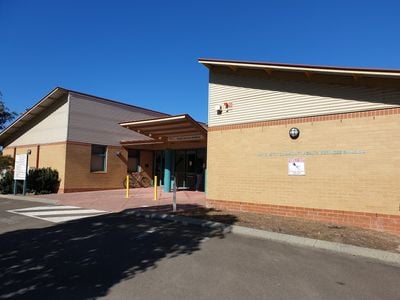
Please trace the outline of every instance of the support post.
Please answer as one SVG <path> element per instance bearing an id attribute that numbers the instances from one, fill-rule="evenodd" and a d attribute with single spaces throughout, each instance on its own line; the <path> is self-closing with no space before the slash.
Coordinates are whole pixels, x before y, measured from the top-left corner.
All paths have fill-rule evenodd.
<path id="1" fill-rule="evenodd" d="M 29 149 L 27 150 L 26 159 L 25 174 L 25 178 L 23 184 L 23 193 L 24 197 L 26 195 L 27 185 L 28 172 L 29 160 L 29 155 L 31 154 L 31 150 Z"/>
<path id="2" fill-rule="evenodd" d="M 17 180 L 14 180 L 13 187 L 13 194 L 16 195 L 17 189 Z"/>
<path id="3" fill-rule="evenodd" d="M 170 149 L 166 149 L 164 153 L 165 153 L 165 159 L 164 178 L 164 192 L 170 192 L 171 188 L 171 169 L 172 165 L 171 161 L 172 157 L 172 152 Z"/>
<path id="4" fill-rule="evenodd" d="M 204 171 L 204 192 L 207 193 L 207 167 Z"/>
<path id="5" fill-rule="evenodd" d="M 154 185 L 154 201 L 158 200 L 157 199 L 157 176 L 154 176 L 153 187 Z"/>
<path id="6" fill-rule="evenodd" d="M 126 178 L 126 193 L 125 198 L 129 198 L 129 184 L 130 186 L 129 179 L 129 175 L 127 175 Z"/>
<path id="7" fill-rule="evenodd" d="M 177 189 L 175 177 L 174 175 L 173 184 L 173 212 L 176 212 L 176 191 Z"/>

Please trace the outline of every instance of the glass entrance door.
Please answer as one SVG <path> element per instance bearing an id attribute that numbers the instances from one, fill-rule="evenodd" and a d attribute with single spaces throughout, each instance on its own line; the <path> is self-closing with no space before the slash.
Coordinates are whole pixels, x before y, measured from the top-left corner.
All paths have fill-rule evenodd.
<path id="1" fill-rule="evenodd" d="M 204 191 L 204 178 L 206 162 L 206 148 L 201 149 L 177 150 L 173 152 L 171 173 L 176 179 L 176 184 L 179 189 L 186 189 Z M 164 175 L 165 161 L 164 150 L 154 151 L 154 173 L 158 178 L 158 183 L 164 184 Z"/>
<path id="2" fill-rule="evenodd" d="M 187 187 L 192 190 L 196 189 L 195 188 L 196 182 L 196 171 L 197 167 L 196 150 L 187 150 L 186 153 L 186 175 Z"/>
<path id="3" fill-rule="evenodd" d="M 157 181 L 158 181 L 157 185 L 163 184 L 164 180 L 164 171 L 165 163 L 164 152 L 162 151 L 155 151 L 154 154 L 154 165 L 153 163 L 154 168 L 153 175 L 154 173 L 156 177 L 157 175 Z"/>
<path id="4" fill-rule="evenodd" d="M 186 173 L 186 151 L 184 150 L 176 150 L 175 153 L 175 163 L 174 174 L 176 179 L 176 183 L 177 187 L 182 188 L 186 188 L 187 186 Z"/>
<path id="5" fill-rule="evenodd" d="M 177 150 L 175 153 L 175 174 L 177 183 L 177 187 L 182 189 L 199 190 L 204 190 L 204 175 L 205 169 L 206 149 L 194 149 L 192 150 Z"/>

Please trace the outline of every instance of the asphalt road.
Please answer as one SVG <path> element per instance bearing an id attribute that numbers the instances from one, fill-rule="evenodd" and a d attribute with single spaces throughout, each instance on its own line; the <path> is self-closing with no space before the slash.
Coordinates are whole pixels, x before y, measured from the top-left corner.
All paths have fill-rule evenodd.
<path id="1" fill-rule="evenodd" d="M 126 212 L 109 214 L 58 224 L 6 212 L 11 209 L 44 205 L 40 203 L 0 199 L 0 299 L 92 299 L 96 298 L 115 299 L 400 299 L 400 266 L 382 264 L 372 260 L 341 255 L 325 251 L 291 246 L 274 242 L 230 234 L 224 235 L 217 231 L 167 222 L 137 218 Z"/>

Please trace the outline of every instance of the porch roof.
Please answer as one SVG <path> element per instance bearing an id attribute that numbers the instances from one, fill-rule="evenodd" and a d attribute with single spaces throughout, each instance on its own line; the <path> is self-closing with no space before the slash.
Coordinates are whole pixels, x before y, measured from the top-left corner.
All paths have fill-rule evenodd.
<path id="1" fill-rule="evenodd" d="M 170 116 L 144 120 L 125 122 L 119 123 L 122 127 L 133 130 L 152 139 L 129 141 L 122 140 L 121 145 L 158 145 L 172 143 L 193 142 L 198 141 L 205 142 L 207 137 L 207 129 L 206 125 L 196 121 L 187 114 Z"/>

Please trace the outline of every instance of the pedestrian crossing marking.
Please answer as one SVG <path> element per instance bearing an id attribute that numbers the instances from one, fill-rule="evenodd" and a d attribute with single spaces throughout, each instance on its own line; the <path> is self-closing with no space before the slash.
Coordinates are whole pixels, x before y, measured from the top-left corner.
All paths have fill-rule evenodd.
<path id="1" fill-rule="evenodd" d="M 51 206 L 43 206 L 33 207 L 18 209 L 13 210 L 13 211 L 17 211 L 21 212 L 26 211 L 34 211 L 39 210 L 37 211 L 44 210 L 54 210 L 75 209 L 81 209 L 80 207 L 74 206 L 53 206 L 49 205 Z"/>
<path id="2" fill-rule="evenodd" d="M 74 206 L 50 206 L 43 206 L 24 208 L 20 209 L 8 210 L 8 212 L 35 218 L 55 223 L 60 223 L 68 221 L 74 220 L 96 216 L 109 213 L 105 211 L 93 209 L 87 209 Z"/>
<path id="3" fill-rule="evenodd" d="M 61 215 L 80 214 L 88 214 L 105 213 L 105 211 L 101 211 L 92 209 L 86 210 L 88 209 L 83 209 L 79 210 L 65 210 L 45 211 L 25 212 L 22 214 L 29 216 L 42 216 Z"/>

